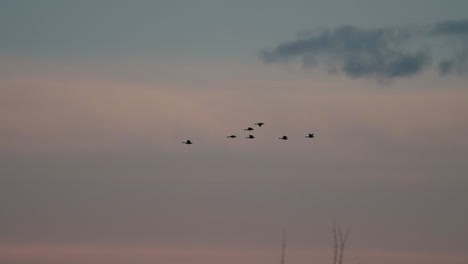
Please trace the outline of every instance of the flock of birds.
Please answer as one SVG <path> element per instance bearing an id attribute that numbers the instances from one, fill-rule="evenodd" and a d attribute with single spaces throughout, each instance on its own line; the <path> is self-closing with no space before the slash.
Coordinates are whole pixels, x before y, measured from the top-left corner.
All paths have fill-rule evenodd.
<path id="1" fill-rule="evenodd" d="M 304 137 L 308 138 L 313 138 L 316 136 L 312 133 L 310 133 Z M 191 140 L 185 140 L 187 141 L 183 142 L 182 143 L 190 145 L 191 144 L 193 144 Z M 260 127 L 265 124 L 260 122 L 258 123 L 254 123 L 255 126 L 256 124 L 259 128 Z M 252 131 L 255 129 L 251 127 L 247 127 L 249 128 L 244 129 L 244 131 Z M 256 137 L 252 135 L 248 135 L 246 138 L 250 139 L 254 139 Z M 283 136 L 278 139 L 284 140 L 288 140 L 288 138 L 287 136 Z M 230 135 L 226 137 L 229 138 L 235 138 L 238 136 L 234 135 Z"/>

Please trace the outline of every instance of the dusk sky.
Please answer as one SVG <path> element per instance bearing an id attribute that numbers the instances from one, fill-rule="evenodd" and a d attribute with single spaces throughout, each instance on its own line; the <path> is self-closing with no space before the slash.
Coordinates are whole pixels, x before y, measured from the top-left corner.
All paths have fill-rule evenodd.
<path id="1" fill-rule="evenodd" d="M 235 1 L 209 0 L 133 0 L 0 0 L 0 264 L 280 264 L 282 232 L 287 234 L 286 264 L 333 263 L 332 221 L 351 230 L 344 254 L 344 264 L 468 264 L 468 0 L 239 0 Z M 261 128 L 254 126 L 257 121 L 266 123 Z M 315 133 L 315 139 L 304 138 L 309 133 Z M 242 130 L 250 126 L 256 129 L 251 132 Z M 181 144 L 189 138 L 193 145 Z M 245 139 L 251 133 L 256 139 Z M 225 138 L 233 133 L 237 138 Z"/>

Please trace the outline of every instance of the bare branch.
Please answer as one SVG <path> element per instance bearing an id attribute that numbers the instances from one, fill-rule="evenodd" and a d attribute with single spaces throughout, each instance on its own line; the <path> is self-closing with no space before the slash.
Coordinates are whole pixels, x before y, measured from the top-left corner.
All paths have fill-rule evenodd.
<path id="1" fill-rule="evenodd" d="M 348 241 L 349 232 L 349 228 L 347 228 L 345 233 L 342 232 L 341 227 L 338 228 L 338 234 L 340 239 L 339 246 L 340 244 L 339 253 L 339 257 L 338 264 L 343 264 L 343 253 L 345 248 L 346 242 L 347 239 Z"/>
<path id="2" fill-rule="evenodd" d="M 282 242 L 282 246 L 281 259 L 280 264 L 285 264 L 285 258 L 286 242 L 286 234 L 284 230 L 283 232 Z"/>
<path id="3" fill-rule="evenodd" d="M 342 226 L 337 226 L 334 220 L 333 223 L 333 229 L 332 229 L 334 241 L 334 257 L 333 264 L 343 264 L 343 257 L 345 246 L 346 243 L 349 236 L 350 231 L 349 227 L 347 228 L 345 232 L 344 233 L 341 227 Z"/>
<path id="4" fill-rule="evenodd" d="M 334 219 L 333 220 L 333 224 L 332 228 L 334 244 L 333 247 L 333 264 L 337 264 L 338 248 L 338 239 L 336 223 Z"/>

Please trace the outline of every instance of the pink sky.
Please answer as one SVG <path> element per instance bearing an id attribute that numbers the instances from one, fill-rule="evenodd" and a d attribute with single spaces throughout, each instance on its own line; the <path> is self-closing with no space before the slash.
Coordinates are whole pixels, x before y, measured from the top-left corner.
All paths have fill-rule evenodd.
<path id="1" fill-rule="evenodd" d="M 386 86 L 379 86 L 366 80 L 351 80 L 341 77 L 331 79 L 316 72 L 310 76 L 297 69 L 289 69 L 291 74 L 279 75 L 280 71 L 235 63 L 221 66 L 237 73 L 235 77 L 221 71 L 210 79 L 205 74 L 222 67 L 214 61 L 196 66 L 186 64 L 183 72 L 161 74 L 140 81 L 109 75 L 98 78 L 81 67 L 81 72 L 66 71 L 62 76 L 59 67 L 28 75 L 20 71 L 0 80 L 0 148 L 4 159 L 2 201 L 5 223 L 0 232 L 0 262 L 17 263 L 160 263 L 173 264 L 196 263 L 274 263 L 279 260 L 279 250 L 271 237 L 284 227 L 291 231 L 291 244 L 288 248 L 288 263 L 331 262 L 329 223 L 334 216 L 353 230 L 345 263 L 460 264 L 468 262 L 468 256 L 462 252 L 466 244 L 462 226 L 468 216 L 459 210 L 466 196 L 463 192 L 468 129 L 468 92 L 461 81 L 449 78 L 444 82 L 430 72 L 418 79 L 401 80 Z M 245 140 L 243 128 L 263 120 L 267 125 L 255 130 L 256 141 Z M 179 74 L 193 77 L 194 82 L 177 80 Z M 312 142 L 303 137 L 310 131 L 318 135 Z M 196 143 L 190 147 L 180 143 L 190 138 Z M 287 134 L 291 139 L 284 143 L 276 138 Z M 240 138 L 227 140 L 229 134 L 237 134 Z M 146 64 L 142 69 L 151 72 Z"/>
<path id="2" fill-rule="evenodd" d="M 216 248 L 185 247 L 171 248 L 153 245 L 131 245 L 79 244 L 73 245 L 67 244 L 55 245 L 51 244 L 39 245 L 28 244 L 30 245 L 0 245 L 0 260 L 12 263 L 41 263 L 47 261 L 47 263 L 124 263 L 172 263 L 176 264 L 195 263 L 257 263 L 261 264 L 276 263 L 279 259 L 279 250 L 271 248 L 267 249 L 243 248 L 236 249 Z M 468 262 L 468 255 L 459 253 L 439 251 L 420 251 L 372 250 L 353 249 L 345 251 L 346 263 L 381 263 L 385 264 L 398 263 L 404 264 L 419 263 L 435 264 L 440 263 L 462 264 Z M 306 262 L 321 263 L 331 262 L 332 253 L 330 249 L 292 249 L 287 251 L 287 263 L 302 263 Z"/>

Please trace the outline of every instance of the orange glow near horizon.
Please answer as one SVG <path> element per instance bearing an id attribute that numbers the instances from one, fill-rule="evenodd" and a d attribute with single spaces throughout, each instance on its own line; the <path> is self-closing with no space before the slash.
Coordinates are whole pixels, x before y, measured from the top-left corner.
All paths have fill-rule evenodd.
<path id="1" fill-rule="evenodd" d="M 130 246 L 126 245 L 86 244 L 16 244 L 12 245 L 2 244 L 0 248 L 0 261 L 78 261 L 83 261 L 87 263 L 138 263 L 166 263 L 170 264 L 195 263 L 266 263 L 275 263 L 278 259 L 279 250 L 257 249 L 215 249 L 195 247 L 185 248 L 170 248 L 151 245 L 136 245 Z M 468 255 L 454 252 L 434 251 L 419 251 L 359 249 L 350 249 L 345 251 L 345 262 L 352 263 L 373 263 L 377 262 L 387 264 L 393 263 L 406 264 L 432 264 L 441 263 L 462 264 L 468 262 Z M 287 263 L 328 262 L 331 256 L 331 249 L 289 249 L 287 253 Z"/>

